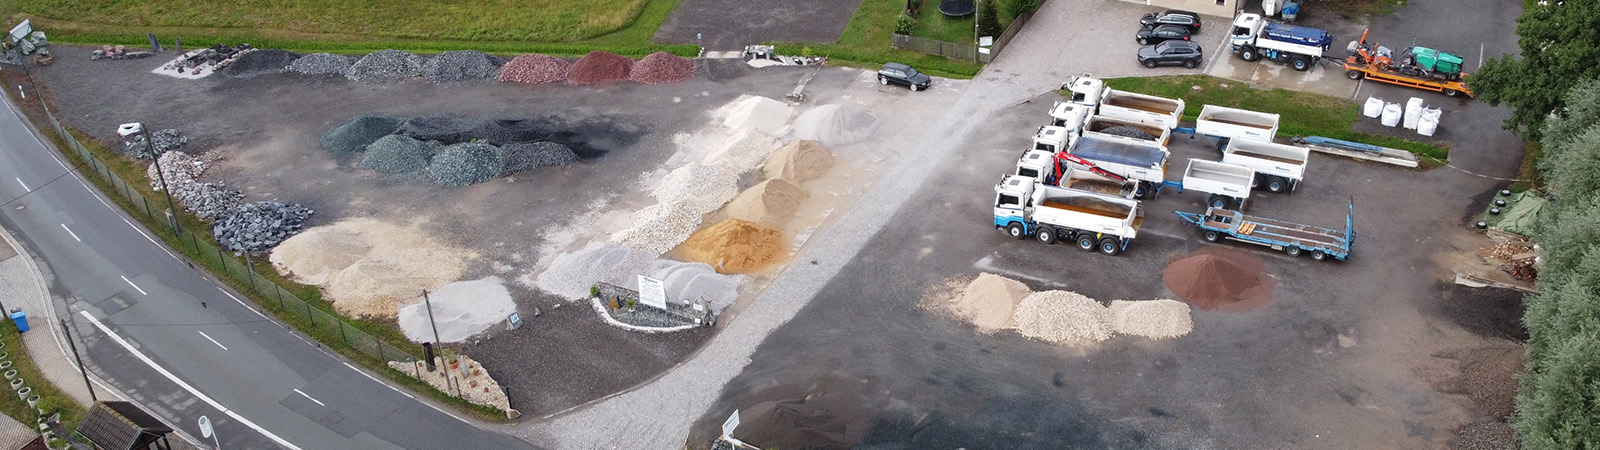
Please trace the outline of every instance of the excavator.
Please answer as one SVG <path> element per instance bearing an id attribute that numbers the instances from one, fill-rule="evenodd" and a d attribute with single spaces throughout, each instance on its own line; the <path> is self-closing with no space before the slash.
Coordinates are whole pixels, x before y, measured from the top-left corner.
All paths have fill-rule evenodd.
<path id="1" fill-rule="evenodd" d="M 1360 40 L 1351 42 L 1348 48 L 1350 55 L 1342 63 L 1348 78 L 1355 80 L 1363 79 L 1440 92 L 1448 96 L 1474 95 L 1463 81 L 1470 75 L 1461 71 L 1462 58 L 1439 50 L 1414 45 L 1402 51 L 1397 57 L 1392 49 L 1367 41 L 1367 31 L 1364 31 Z"/>

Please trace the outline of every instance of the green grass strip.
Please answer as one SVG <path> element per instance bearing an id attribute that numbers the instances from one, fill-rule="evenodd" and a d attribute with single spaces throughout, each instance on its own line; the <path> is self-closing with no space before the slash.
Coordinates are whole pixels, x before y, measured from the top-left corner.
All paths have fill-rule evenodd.
<path id="1" fill-rule="evenodd" d="M 19 331 L 7 320 L 0 324 L 0 343 L 4 344 L 0 351 L 9 354 L 4 360 L 13 363 L 9 370 L 17 370 L 17 377 L 25 380 L 24 384 L 32 389 L 32 394 L 41 397 L 36 407 L 31 408 L 13 392 L 7 391 L 0 400 L 0 412 L 37 431 L 39 414 L 35 410 L 44 410 L 46 415 L 59 411 L 63 427 L 68 430 L 74 430 L 85 415 L 87 410 L 49 381 L 31 360 L 25 348 Z M 32 317 L 30 333 L 52 333 L 46 327 L 59 326 L 41 317 Z M 52 347 L 42 351 L 60 351 Z M 16 257 L 29 257 L 24 254 Z"/>

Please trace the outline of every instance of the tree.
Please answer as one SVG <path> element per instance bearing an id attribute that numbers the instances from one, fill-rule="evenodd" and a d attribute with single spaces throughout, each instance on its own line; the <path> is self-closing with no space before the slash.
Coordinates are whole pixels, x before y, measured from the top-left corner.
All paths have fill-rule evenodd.
<path id="1" fill-rule="evenodd" d="M 1518 20 L 1517 32 L 1522 59 L 1506 55 L 1488 61 L 1466 81 L 1479 99 L 1493 105 L 1508 104 L 1514 108 L 1514 115 L 1506 121 L 1505 127 L 1531 139 L 1538 139 L 1547 115 L 1560 110 L 1564 95 L 1580 80 L 1600 76 L 1600 22 L 1600 1 L 1553 0 L 1545 2 L 1526 1 L 1524 12 Z"/>
<path id="2" fill-rule="evenodd" d="M 984 1 L 980 0 L 981 6 L 979 13 L 978 24 L 978 31 L 980 36 L 997 36 L 1004 31 L 1000 24 L 994 3 L 1000 0 L 992 0 Z"/>

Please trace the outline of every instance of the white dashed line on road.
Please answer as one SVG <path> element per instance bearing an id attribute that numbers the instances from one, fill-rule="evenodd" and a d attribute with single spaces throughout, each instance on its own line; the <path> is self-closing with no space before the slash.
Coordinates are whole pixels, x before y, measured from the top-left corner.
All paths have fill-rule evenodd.
<path id="1" fill-rule="evenodd" d="M 19 178 L 15 178 L 18 183 L 24 187 L 25 191 L 30 192 L 33 190 L 30 188 L 18 177 Z"/>
<path id="2" fill-rule="evenodd" d="M 202 331 L 197 331 L 198 333 L 211 342 L 224 350 L 228 350 L 228 348 L 208 335 Z"/>
<path id="3" fill-rule="evenodd" d="M 302 391 L 298 389 L 293 389 L 293 391 L 310 400 L 316 403 L 320 406 L 326 406 L 324 403 L 310 396 Z"/>
<path id="4" fill-rule="evenodd" d="M 82 239 L 78 236 L 64 224 L 61 224 L 61 227 L 69 233 L 73 238 L 79 242 L 82 242 Z"/>
<path id="5" fill-rule="evenodd" d="M 142 294 L 147 296 L 149 294 L 135 284 L 129 279 L 125 276 L 121 276 L 122 279 L 137 290 Z"/>

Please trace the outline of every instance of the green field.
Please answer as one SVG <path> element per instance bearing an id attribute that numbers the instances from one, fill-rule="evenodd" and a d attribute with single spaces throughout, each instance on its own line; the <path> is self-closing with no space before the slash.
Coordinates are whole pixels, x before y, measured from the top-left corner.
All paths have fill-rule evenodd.
<path id="1" fill-rule="evenodd" d="M 940 56 L 893 49 L 891 37 L 894 31 L 895 20 L 901 12 L 903 4 L 902 0 L 863 0 L 862 4 L 853 14 L 839 41 L 833 44 L 795 43 L 778 43 L 778 53 L 791 55 L 808 54 L 830 57 L 830 64 L 877 69 L 883 62 L 899 62 L 909 64 L 923 72 L 938 76 L 957 78 L 973 78 L 983 66 L 975 62 L 954 60 Z"/>

